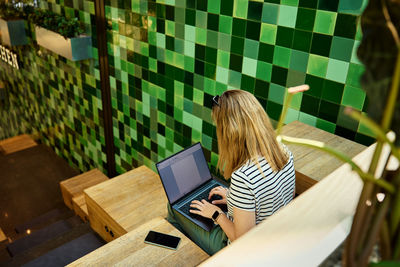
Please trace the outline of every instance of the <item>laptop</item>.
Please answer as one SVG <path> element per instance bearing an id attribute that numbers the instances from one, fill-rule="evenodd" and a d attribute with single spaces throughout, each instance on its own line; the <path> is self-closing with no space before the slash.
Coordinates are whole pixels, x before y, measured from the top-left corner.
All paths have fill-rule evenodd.
<path id="1" fill-rule="evenodd" d="M 214 224 L 212 220 L 189 212 L 191 200 L 200 200 L 204 199 L 209 201 L 208 196 L 211 189 L 221 185 L 225 187 L 227 186 L 220 181 L 217 181 L 215 177 L 212 176 L 209 169 L 200 143 L 197 143 L 157 163 L 156 166 L 169 202 L 172 208 L 208 232 L 213 228 Z M 225 209 L 226 211 L 226 205 L 221 205 Z"/>

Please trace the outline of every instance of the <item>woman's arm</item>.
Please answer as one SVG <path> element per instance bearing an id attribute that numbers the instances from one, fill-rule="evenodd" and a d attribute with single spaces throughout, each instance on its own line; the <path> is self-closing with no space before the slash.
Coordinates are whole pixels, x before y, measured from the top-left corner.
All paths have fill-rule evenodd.
<path id="1" fill-rule="evenodd" d="M 218 212 L 223 213 L 218 217 L 217 222 L 221 227 L 230 240 L 233 241 L 242 235 L 255 226 L 255 211 L 247 211 L 243 210 L 233 207 L 233 214 L 235 222 L 230 221 L 220 208 L 210 203 L 205 200 L 200 201 L 194 200 L 191 205 L 192 208 L 196 208 L 189 211 L 192 213 L 197 214 L 207 218 L 211 218 L 215 211 L 220 211 Z"/>
<path id="2" fill-rule="evenodd" d="M 232 242 L 247 232 L 255 226 L 255 211 L 247 211 L 243 210 L 233 207 L 234 222 L 230 221 L 227 216 L 223 214 L 218 218 L 217 222 L 221 227 Z"/>

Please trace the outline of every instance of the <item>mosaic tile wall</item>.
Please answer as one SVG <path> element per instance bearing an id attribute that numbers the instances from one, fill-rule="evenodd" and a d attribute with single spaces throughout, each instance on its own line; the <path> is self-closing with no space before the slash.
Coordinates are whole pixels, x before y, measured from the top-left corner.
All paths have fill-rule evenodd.
<path id="1" fill-rule="evenodd" d="M 361 38 L 357 19 L 363 4 L 361 0 L 273 0 L 259 1 L 237 0 L 134 0 L 128 1 L 107 0 L 106 15 L 109 25 L 108 44 L 115 152 L 117 172 L 122 173 L 136 166 L 144 164 L 154 169 L 154 163 L 191 144 L 200 141 L 213 170 L 218 158 L 215 130 L 210 117 L 211 97 L 231 88 L 241 88 L 254 94 L 260 101 L 272 119 L 277 120 L 282 108 L 285 87 L 306 83 L 310 84 L 311 90 L 296 97 L 291 105 L 286 122 L 298 120 L 325 130 L 365 144 L 371 143 L 370 133 L 363 126 L 341 114 L 346 105 L 364 111 L 366 107 L 365 93 L 360 89 L 359 78 L 363 69 L 355 54 Z M 83 171 L 95 167 L 106 170 L 105 142 L 98 66 L 96 59 L 73 63 L 31 43 L 29 46 L 13 49 L 22 60 L 22 69 L 18 72 L 0 62 L 0 78 L 8 81 L 8 103 L 0 103 L 0 139 L 24 132 L 32 132 L 40 136 L 42 142 L 50 145 L 73 166 Z M 41 6 L 82 20 L 93 38 L 95 59 L 97 54 L 94 21 L 94 1 L 51 0 L 41 2 Z"/>
<path id="2" fill-rule="evenodd" d="M 2 139 L 22 133 L 32 133 L 44 143 L 50 146 L 72 166 L 83 171 L 96 167 L 104 171 L 106 170 L 106 163 L 104 130 L 101 112 L 102 108 L 98 68 L 96 59 L 74 62 L 70 61 L 36 45 L 34 41 L 34 31 L 32 27 L 27 25 L 27 31 L 30 41 L 28 46 L 10 48 L 18 55 L 20 62 L 20 70 L 16 70 L 5 64 L 0 64 L 0 79 L 7 81 L 6 101 L 0 102 L 0 139 Z M 92 30 L 94 18 L 94 1 L 90 0 L 81 1 L 63 0 L 47 1 L 40 1 L 41 8 L 52 10 L 70 17 L 77 17 L 85 24 L 87 33 L 92 35 Z M 95 47 L 92 51 L 97 54 Z"/>
<path id="3" fill-rule="evenodd" d="M 154 163 L 199 140 L 204 147 L 207 160 L 215 167 L 217 160 L 217 144 L 214 127 L 210 117 L 210 98 L 230 88 L 241 88 L 254 94 L 260 101 L 272 119 L 277 120 L 282 108 L 285 87 L 306 83 L 311 86 L 311 90 L 295 98 L 291 105 L 286 122 L 298 120 L 325 130 L 365 144 L 372 142 L 366 129 L 342 114 L 344 107 L 349 106 L 362 111 L 366 108 L 365 93 L 360 89 L 359 78 L 364 69 L 355 55 L 361 36 L 358 19 L 363 3 L 358 0 L 268 0 L 264 1 L 232 0 L 168 0 L 148 1 L 140 0 L 124 1 L 108 0 L 106 4 L 106 16 L 110 25 L 108 44 L 110 58 L 114 136 L 118 172 L 123 172 L 134 166 L 145 164 L 154 168 Z"/>

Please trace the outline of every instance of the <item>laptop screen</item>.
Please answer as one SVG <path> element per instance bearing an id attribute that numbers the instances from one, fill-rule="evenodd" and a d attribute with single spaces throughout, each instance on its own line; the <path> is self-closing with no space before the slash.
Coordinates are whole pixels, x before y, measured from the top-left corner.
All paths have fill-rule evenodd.
<path id="1" fill-rule="evenodd" d="M 211 175 L 200 143 L 194 145 L 160 162 L 156 164 L 158 171 L 170 203 L 173 203 L 202 184 L 211 179 Z"/>

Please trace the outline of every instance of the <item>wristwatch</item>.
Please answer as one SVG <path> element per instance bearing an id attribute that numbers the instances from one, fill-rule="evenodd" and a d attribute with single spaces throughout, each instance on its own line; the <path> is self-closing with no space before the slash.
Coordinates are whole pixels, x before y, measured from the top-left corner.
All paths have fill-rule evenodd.
<path id="1" fill-rule="evenodd" d="M 222 213 L 223 212 L 221 212 L 217 210 L 216 210 L 212 216 L 212 220 L 215 221 L 213 222 L 217 224 L 217 221 L 220 216 Z"/>

